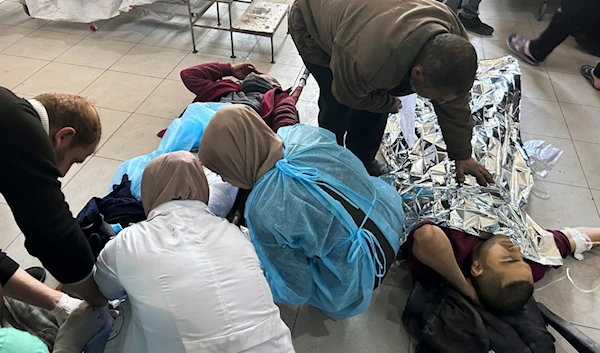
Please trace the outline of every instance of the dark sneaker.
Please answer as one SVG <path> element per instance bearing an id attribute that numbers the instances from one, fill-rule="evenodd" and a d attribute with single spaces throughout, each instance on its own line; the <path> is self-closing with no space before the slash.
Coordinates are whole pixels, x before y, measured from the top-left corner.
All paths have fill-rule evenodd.
<path id="1" fill-rule="evenodd" d="M 46 279 L 46 272 L 44 268 L 40 267 L 31 267 L 25 270 L 29 275 L 30 275 L 39 281 L 43 283 Z"/>
<path id="2" fill-rule="evenodd" d="M 463 25 L 467 30 L 477 34 L 484 35 L 492 35 L 494 31 L 494 28 L 482 22 L 478 16 L 471 19 L 464 18 L 463 16 L 459 14 L 459 18 Z"/>
<path id="3" fill-rule="evenodd" d="M 365 167 L 368 173 L 372 176 L 378 177 L 385 174 L 389 173 L 393 170 L 387 166 L 387 165 L 376 160 L 372 160 L 371 162 L 365 164 Z"/>

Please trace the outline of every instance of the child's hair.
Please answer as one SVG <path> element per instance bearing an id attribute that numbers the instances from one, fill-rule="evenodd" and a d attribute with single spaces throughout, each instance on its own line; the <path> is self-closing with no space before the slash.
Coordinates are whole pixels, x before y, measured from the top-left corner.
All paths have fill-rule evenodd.
<path id="1" fill-rule="evenodd" d="M 498 314 L 510 314 L 522 308 L 532 296 L 534 289 L 533 284 L 527 281 L 515 281 L 502 286 L 503 279 L 501 274 L 485 265 L 486 267 L 483 273 L 478 277 L 472 279 L 472 282 L 478 295 L 480 301 L 483 306 L 491 312 Z"/>

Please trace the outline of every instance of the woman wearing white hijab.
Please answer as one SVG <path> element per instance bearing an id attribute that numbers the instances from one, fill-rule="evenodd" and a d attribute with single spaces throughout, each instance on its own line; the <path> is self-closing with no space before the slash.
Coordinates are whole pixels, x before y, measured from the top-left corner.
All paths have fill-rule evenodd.
<path id="1" fill-rule="evenodd" d="M 209 188 L 201 164 L 195 156 L 188 152 L 175 152 L 158 157 L 146 166 L 141 183 L 142 200 L 148 219 L 125 229 L 103 249 L 98 259 L 94 277 L 101 292 L 110 300 L 126 296 L 131 306 L 131 320 L 123 343 L 122 352 L 132 353 L 145 352 L 160 353 L 199 352 L 232 353 L 237 352 L 286 353 L 294 351 L 289 330 L 281 318 L 261 269 L 254 247 L 238 228 L 221 218 L 214 216 L 208 209 Z"/>

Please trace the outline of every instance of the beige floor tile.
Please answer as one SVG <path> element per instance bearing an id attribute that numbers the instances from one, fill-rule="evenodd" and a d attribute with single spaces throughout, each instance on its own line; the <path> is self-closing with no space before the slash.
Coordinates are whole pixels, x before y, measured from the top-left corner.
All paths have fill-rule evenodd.
<path id="1" fill-rule="evenodd" d="M 35 95 L 48 92 L 58 92 L 63 93 L 78 94 L 102 74 L 104 70 L 74 65 L 52 62 L 34 74 L 14 89 L 20 93 Z"/>
<path id="2" fill-rule="evenodd" d="M 55 61 L 65 63 L 98 68 L 103 69 L 107 69 L 120 59 L 124 55 L 135 45 L 134 43 L 87 37 L 75 45 L 58 57 Z"/>
<path id="3" fill-rule="evenodd" d="M 65 176 L 58 179 L 61 183 L 61 189 L 63 189 L 74 176 L 82 169 L 85 164 L 91 160 L 92 155 L 84 160 L 84 162 L 80 164 L 76 163 L 72 165 Z"/>
<path id="4" fill-rule="evenodd" d="M 550 327 L 549 332 L 554 336 L 556 340 L 555 345 L 556 349 L 556 353 L 578 353 L 578 351 L 570 345 L 568 341 L 554 329 Z M 596 342 L 600 342 L 600 330 L 576 325 L 575 327 L 590 338 Z"/>
<path id="5" fill-rule="evenodd" d="M 202 39 L 199 43 L 199 45 L 214 48 L 220 48 L 229 51 L 231 50 L 230 33 L 227 31 L 212 29 Z M 239 33 L 233 33 L 234 47 L 237 57 L 247 56 L 254 47 L 258 41 L 260 37 L 252 35 Z M 210 52 L 199 50 L 199 51 L 207 54 L 211 54 Z"/>
<path id="6" fill-rule="evenodd" d="M 274 43 L 275 63 L 282 64 L 293 66 L 304 66 L 303 62 L 290 36 L 286 37 L 274 37 Z M 250 53 L 248 57 L 248 61 L 254 61 L 271 62 L 271 49 L 270 38 L 262 37 Z"/>
<path id="7" fill-rule="evenodd" d="M 592 195 L 597 208 L 600 213 L 600 190 L 591 189 Z"/>
<path id="8" fill-rule="evenodd" d="M 598 144 L 582 142 L 575 141 L 574 143 L 582 165 L 585 175 L 590 187 L 596 189 L 600 189 L 600 159 L 597 157 L 600 156 L 600 145 Z"/>
<path id="9" fill-rule="evenodd" d="M 48 61 L 38 60 L 8 55 L 0 54 L 0 84 L 6 88 L 13 89 L 32 75 L 49 63 Z"/>
<path id="10" fill-rule="evenodd" d="M 413 285 L 412 278 L 407 260 L 398 265 L 394 264 L 390 269 L 388 273 L 384 279 L 383 284 L 406 289 L 412 289 Z"/>
<path id="11" fill-rule="evenodd" d="M 0 51 L 1 51 L 7 48 L 11 45 L 17 42 L 31 33 L 36 30 L 30 28 L 11 26 L 4 25 L 0 25 Z"/>
<path id="12" fill-rule="evenodd" d="M 485 22 L 486 23 L 494 28 L 494 33 L 488 37 L 484 37 L 497 41 L 501 41 L 505 42 L 510 34 L 516 33 L 527 38 L 531 38 L 535 36 L 534 35 L 532 28 L 529 22 L 513 22 L 510 17 L 506 17 L 506 18 L 502 20 L 494 19 L 486 19 Z"/>
<path id="13" fill-rule="evenodd" d="M 558 102 L 523 97 L 521 101 L 521 114 L 520 118 L 521 124 L 521 131 L 525 133 L 531 133 L 546 136 L 564 138 L 570 139 L 569 131 Z"/>
<path id="14" fill-rule="evenodd" d="M 600 225 L 600 217 L 597 212 L 589 189 L 566 185 L 540 181 L 535 182 L 549 192 L 550 198 L 546 200 L 540 199 L 533 195 L 530 196 L 528 204 L 525 209 L 532 218 L 541 226 L 545 228 L 556 229 L 561 229 L 566 226 L 576 226 L 583 225 L 596 226 Z"/>
<path id="15" fill-rule="evenodd" d="M 524 97 L 542 99 L 554 101 L 557 101 L 556 95 L 551 81 L 549 75 L 545 72 L 538 70 L 536 70 L 521 68 L 522 86 L 522 96 Z"/>
<path id="16" fill-rule="evenodd" d="M 92 197 L 104 197 L 108 192 L 111 186 L 110 182 L 116 169 L 122 162 L 97 156 L 93 156 L 69 182 L 63 189 L 66 200 L 69 205 L 71 212 L 76 216 Z"/>
<path id="17" fill-rule="evenodd" d="M 5 2 L 0 2 L 0 17 L 9 13 L 13 11 L 14 10 L 21 8 L 20 4 L 16 2 L 11 2 L 3 1 Z"/>
<path id="18" fill-rule="evenodd" d="M 501 41 L 491 40 L 483 37 L 482 41 L 483 45 L 484 59 L 490 59 L 502 57 L 506 55 L 510 55 L 516 58 L 512 52 L 508 47 L 505 40 Z M 517 58 L 518 62 L 519 62 L 522 69 L 536 70 L 546 72 L 545 64 L 543 62 L 538 66 L 533 66 Z"/>
<path id="19" fill-rule="evenodd" d="M 301 94 L 300 99 L 309 101 L 318 102 L 319 97 L 320 93 L 320 90 L 317 82 L 312 75 L 310 75 L 304 88 Z M 303 71 L 302 69 L 301 74 Z"/>
<path id="20" fill-rule="evenodd" d="M 136 110 L 139 106 L 161 82 L 161 79 L 145 76 L 109 71 L 107 71 L 84 90 L 81 94 L 93 100 L 97 106 L 106 108 L 132 112 Z"/>
<path id="21" fill-rule="evenodd" d="M 3 229 L 0 233 L 0 249 L 4 249 L 17 237 L 20 232 L 20 230 L 15 221 L 13 215 L 9 206 L 5 204 L 0 204 L 0 229 Z"/>
<path id="22" fill-rule="evenodd" d="M 479 9 L 481 18 L 483 22 L 488 23 L 492 20 L 506 20 L 510 19 L 510 21 L 523 23 L 528 25 L 530 21 L 530 10 L 519 4 L 519 6 L 506 6 L 506 3 L 499 3 L 492 1 L 482 1 Z"/>
<path id="23" fill-rule="evenodd" d="M 595 106 L 600 107 L 600 92 L 592 88 L 587 80 L 579 74 L 574 74 L 554 72 L 549 72 L 557 97 L 559 102 L 571 103 Z"/>
<path id="24" fill-rule="evenodd" d="M 290 330 L 291 331 L 293 331 L 295 324 L 296 319 L 299 309 L 300 305 L 294 305 L 280 304 L 276 303 L 276 304 L 279 308 L 280 312 L 280 316 L 282 319 L 286 324 Z"/>
<path id="25" fill-rule="evenodd" d="M 194 99 L 195 95 L 188 90 L 181 81 L 164 80 L 157 88 L 144 102 L 136 111 L 137 113 L 155 116 L 170 119 L 174 119 L 180 116 L 180 115 Z"/>
<path id="26" fill-rule="evenodd" d="M 587 142 L 595 143 L 599 142 L 600 130 L 600 108 L 566 103 L 560 103 L 568 127 L 573 140 Z"/>
<path id="27" fill-rule="evenodd" d="M 539 37 L 540 34 L 547 28 L 552 16 L 552 14 L 548 15 L 546 15 L 542 21 L 539 21 L 535 20 L 530 22 L 532 26 L 535 37 Z"/>
<path id="28" fill-rule="evenodd" d="M 484 54 L 482 36 L 469 32 L 468 35 L 469 35 L 469 39 L 471 43 L 474 47 L 477 53 L 477 55 L 478 59 L 482 59 L 484 58 Z"/>
<path id="29" fill-rule="evenodd" d="M 30 17 L 23 11 L 22 6 L 11 12 L 6 14 L 0 18 L 0 23 L 3 24 L 17 26 L 33 28 L 39 28 L 49 22 L 48 20 L 35 19 Z"/>
<path id="30" fill-rule="evenodd" d="M 297 102 L 296 106 L 300 119 L 300 121 L 302 124 L 318 126 L 318 116 L 319 110 L 318 106 L 316 102 L 301 99 Z"/>
<path id="31" fill-rule="evenodd" d="M 155 150 L 160 142 L 160 138 L 155 135 L 160 131 L 168 127 L 171 122 L 170 120 L 146 115 L 137 114 L 133 114 L 112 136 L 97 153 L 98 156 L 106 157 L 124 161 L 137 156 L 147 154 Z"/>
<path id="32" fill-rule="evenodd" d="M 595 309 L 600 303 L 600 295 L 598 291 L 591 293 L 583 293 L 577 290 L 566 278 L 550 285 L 553 281 L 555 281 L 564 276 L 568 267 L 572 279 L 581 289 L 590 289 L 600 284 L 600 278 L 597 270 L 600 266 L 600 253 L 596 248 L 590 252 L 585 252 L 583 261 L 579 261 L 570 256 L 565 259 L 562 267 L 557 269 L 553 269 L 548 272 L 541 281 L 536 284 L 536 287 L 542 289 L 534 293 L 535 299 L 544 304 L 557 315 L 574 324 L 582 325 L 594 328 L 600 328 L 600 320 Z M 576 226 L 581 226 L 589 224 L 589 226 L 599 226 L 597 219 L 596 222 L 572 223 Z M 543 286 L 549 284 L 549 286 L 542 288 Z"/>
<path id="33" fill-rule="evenodd" d="M 43 30 L 45 30 L 79 35 L 86 36 L 90 35 L 93 31 L 91 28 L 92 24 L 86 23 L 60 22 L 62 21 L 51 21 L 42 27 Z M 99 27 L 107 21 L 98 21 L 93 24 Z"/>
<path id="34" fill-rule="evenodd" d="M 400 313 L 402 312 L 408 297 L 409 291 L 405 289 L 383 285 L 380 290 L 373 293 L 373 299 L 371 305 L 366 313 L 345 320 L 333 321 L 320 311 L 308 305 L 300 307 L 292 337 L 294 344 L 297 353 L 330 352 L 343 352 L 347 353 L 379 351 L 386 352 L 404 352 L 408 350 L 409 338 L 401 321 Z"/>
<path id="35" fill-rule="evenodd" d="M 189 21 L 187 16 L 179 16 L 170 21 L 164 22 L 157 27 L 140 42 L 140 44 L 152 45 L 184 50 L 191 52 L 192 50 L 192 44 L 191 33 L 189 27 Z M 198 42 L 208 33 L 209 29 L 194 27 L 195 41 Z M 206 25 L 216 25 L 216 17 L 211 21 L 215 23 L 209 23 Z"/>
<path id="36" fill-rule="evenodd" d="M 122 15 L 109 20 L 96 31 L 89 35 L 92 37 L 96 37 L 138 43 L 162 22 L 151 17 L 141 18 L 133 16 L 124 16 Z"/>
<path id="37" fill-rule="evenodd" d="M 165 78 L 187 54 L 187 51 L 139 44 L 133 48 L 113 65 L 109 70 Z"/>
<path id="38" fill-rule="evenodd" d="M 553 168 L 543 180 L 547 181 L 581 187 L 588 187 L 584 173 L 572 141 L 569 139 L 563 139 L 524 133 L 522 135 L 523 141 L 532 140 L 543 140 L 564 151 L 563 153 Z"/>
<path id="39" fill-rule="evenodd" d="M 293 66 L 276 63 L 277 64 L 271 64 L 269 63 L 256 61 L 254 64 L 258 71 L 268 74 L 277 79 L 283 88 L 286 89 L 292 87 L 296 82 L 303 68 L 298 66 Z"/>
<path id="40" fill-rule="evenodd" d="M 103 108 L 98 107 L 97 110 L 100 117 L 102 129 L 102 136 L 98 148 L 101 148 L 104 144 L 118 129 L 129 117 L 132 113 Z"/>
<path id="41" fill-rule="evenodd" d="M 4 53 L 32 58 L 47 60 L 53 60 L 84 38 L 78 35 L 39 30 L 37 30 L 4 50 Z"/>
<path id="42" fill-rule="evenodd" d="M 213 62 L 219 62 L 224 63 L 228 62 L 233 63 L 238 63 L 244 61 L 239 58 L 233 59 L 228 56 L 230 55 L 215 55 L 200 53 L 191 53 L 186 56 L 171 72 L 167 77 L 167 79 L 181 81 L 180 74 L 181 70 L 193 66 L 204 63 Z"/>
<path id="43" fill-rule="evenodd" d="M 569 47 L 560 45 L 544 61 L 548 70 L 554 72 L 565 72 L 575 74 L 580 74 L 580 67 L 584 64 L 594 65 L 598 62 L 598 58 L 582 51 L 578 49 L 569 48 Z"/>

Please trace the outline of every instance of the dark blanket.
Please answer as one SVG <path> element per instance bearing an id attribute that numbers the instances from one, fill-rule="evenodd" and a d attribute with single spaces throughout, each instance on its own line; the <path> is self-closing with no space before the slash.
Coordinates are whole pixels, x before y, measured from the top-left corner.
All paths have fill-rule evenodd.
<path id="1" fill-rule="evenodd" d="M 554 352 L 554 337 L 547 331 L 545 322 L 532 297 L 522 309 L 511 315 L 497 316 L 490 313 L 481 307 L 474 305 L 448 284 L 437 288 L 427 289 L 417 282 L 412 290 L 404 311 L 402 318 L 409 332 L 419 340 L 417 353 L 454 353 L 458 352 L 485 353 L 492 351 L 496 353 L 549 353 Z"/>

